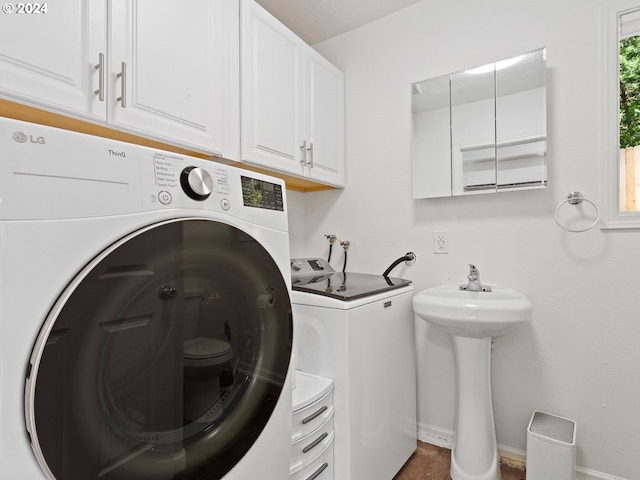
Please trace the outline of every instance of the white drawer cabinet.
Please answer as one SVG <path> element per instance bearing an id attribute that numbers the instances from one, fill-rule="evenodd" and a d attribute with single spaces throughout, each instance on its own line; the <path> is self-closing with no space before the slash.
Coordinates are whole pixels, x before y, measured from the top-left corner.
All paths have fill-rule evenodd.
<path id="1" fill-rule="evenodd" d="M 333 417 L 331 417 L 319 429 L 308 436 L 292 443 L 290 472 L 295 472 L 308 466 L 316 463 L 316 461 L 328 448 L 333 446 L 334 435 L 333 428 Z"/>
<path id="2" fill-rule="evenodd" d="M 296 441 L 307 436 L 319 428 L 330 418 L 332 418 L 334 409 L 333 405 L 332 390 L 304 408 L 299 408 L 293 412 L 292 427 L 292 441 Z"/>
<path id="3" fill-rule="evenodd" d="M 228 73 L 238 69 L 239 32 L 237 3 L 224 0 L 192 0 L 186 3 L 166 0 L 104 0 L 70 0 L 48 5 L 47 13 L 38 15 L 1 15 L 0 24 L 0 97 L 39 108 L 106 125 L 127 132 L 209 154 L 223 156 L 239 139 L 239 133 L 229 132 L 231 106 L 227 103 L 238 99 L 229 89 L 239 91 L 238 76 Z"/>
<path id="4" fill-rule="evenodd" d="M 264 168 L 302 177 L 328 185 L 341 187 L 345 184 L 344 133 L 344 74 L 316 52 L 253 0 L 241 0 L 241 161 Z"/>
<path id="5" fill-rule="evenodd" d="M 296 376 L 296 387 L 293 392 L 291 462 L 290 466 L 290 480 L 333 480 L 333 452 L 334 440 L 333 417 L 333 380 L 297 371 Z"/>

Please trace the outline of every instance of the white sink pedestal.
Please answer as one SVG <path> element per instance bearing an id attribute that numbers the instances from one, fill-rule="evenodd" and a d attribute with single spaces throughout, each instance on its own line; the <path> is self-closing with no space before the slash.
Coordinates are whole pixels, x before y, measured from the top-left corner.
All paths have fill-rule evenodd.
<path id="1" fill-rule="evenodd" d="M 464 337 L 453 335 L 455 349 L 458 384 L 457 391 L 456 429 L 452 449 L 450 474 L 452 480 L 501 480 L 500 474 L 492 402 L 490 373 L 491 351 L 491 338 L 478 338 Z"/>
<path id="2" fill-rule="evenodd" d="M 496 285 L 485 285 L 482 290 L 471 290 L 452 284 L 435 287 L 419 292 L 413 299 L 415 313 L 429 323 L 452 335 L 455 348 L 457 376 L 457 404 L 455 430 L 452 449 L 450 475 L 452 480 L 501 480 L 500 475 L 491 388 L 491 345 L 493 337 L 503 335 L 532 321 L 532 302 L 518 290 Z M 470 282 L 473 278 L 479 283 L 479 271 L 471 264 Z"/>

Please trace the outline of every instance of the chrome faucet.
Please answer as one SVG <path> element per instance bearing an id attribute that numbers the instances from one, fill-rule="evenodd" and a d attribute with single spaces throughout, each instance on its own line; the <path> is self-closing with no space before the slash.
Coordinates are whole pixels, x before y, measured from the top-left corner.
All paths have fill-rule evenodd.
<path id="1" fill-rule="evenodd" d="M 472 291 L 485 292 L 491 292 L 491 286 L 485 286 L 481 283 L 480 278 L 480 273 L 478 269 L 473 265 L 469 263 L 470 272 L 468 276 L 468 285 L 460 285 L 460 290 Z"/>

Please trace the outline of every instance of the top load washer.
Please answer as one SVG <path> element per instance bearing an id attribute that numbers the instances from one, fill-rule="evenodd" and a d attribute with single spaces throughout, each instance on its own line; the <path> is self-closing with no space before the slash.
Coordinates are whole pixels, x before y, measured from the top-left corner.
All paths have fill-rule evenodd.
<path id="1" fill-rule="evenodd" d="M 278 480 L 288 476 L 291 414 L 291 385 L 290 360 L 292 344 L 288 226 L 284 184 L 281 180 L 200 159 L 8 119 L 0 119 L 0 453 L 1 477 L 9 479 L 108 480 L 160 480 L 200 478 L 234 480 L 262 477 L 265 471 Z"/>
<path id="2" fill-rule="evenodd" d="M 296 368 L 302 371 L 334 379 L 335 480 L 391 480 L 417 448 L 415 324 L 412 303 L 414 289 L 409 280 L 366 274 L 335 271 L 323 258 L 292 259 L 292 296 L 294 329 L 294 355 Z"/>
<path id="3" fill-rule="evenodd" d="M 374 295 L 409 286 L 412 282 L 406 279 L 386 277 L 379 275 L 345 272 L 336 272 L 326 260 L 317 258 L 298 259 L 291 260 L 292 274 L 292 287 L 294 291 L 304 292 L 344 301 L 350 301 L 362 298 L 370 297 Z"/>

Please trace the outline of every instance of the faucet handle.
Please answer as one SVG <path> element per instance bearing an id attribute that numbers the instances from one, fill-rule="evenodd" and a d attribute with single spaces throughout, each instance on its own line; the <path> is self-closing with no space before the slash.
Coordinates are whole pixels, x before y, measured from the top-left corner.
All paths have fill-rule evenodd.
<path id="1" fill-rule="evenodd" d="M 469 264 L 470 271 L 468 277 L 468 285 L 460 285 L 460 290 L 490 292 L 492 287 L 483 285 L 480 280 L 480 273 L 474 264 Z"/>

